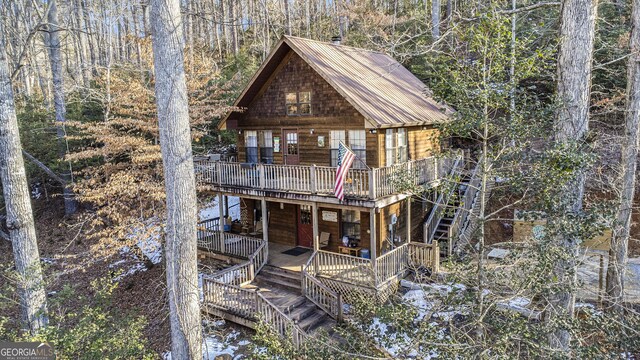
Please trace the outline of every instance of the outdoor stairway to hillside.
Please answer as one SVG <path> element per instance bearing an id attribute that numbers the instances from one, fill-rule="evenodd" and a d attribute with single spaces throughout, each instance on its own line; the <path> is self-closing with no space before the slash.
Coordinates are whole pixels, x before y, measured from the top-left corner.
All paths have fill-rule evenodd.
<path id="1" fill-rule="evenodd" d="M 267 265 L 264 267 L 251 284 L 245 286 L 248 288 L 253 288 L 258 291 L 287 315 L 303 330 L 308 333 L 312 333 L 317 330 L 324 329 L 330 332 L 336 325 L 336 321 L 304 296 L 301 293 L 300 273 Z"/>
<path id="2" fill-rule="evenodd" d="M 442 217 L 438 223 L 433 238 L 434 241 L 438 241 L 442 256 L 443 255 L 448 255 L 449 251 L 449 243 L 450 229 L 453 223 L 455 217 L 456 211 L 460 206 L 463 198 L 471 179 L 470 174 L 464 174 L 461 178 L 454 191 L 454 195 L 448 200 L 447 209 L 443 212 Z"/>

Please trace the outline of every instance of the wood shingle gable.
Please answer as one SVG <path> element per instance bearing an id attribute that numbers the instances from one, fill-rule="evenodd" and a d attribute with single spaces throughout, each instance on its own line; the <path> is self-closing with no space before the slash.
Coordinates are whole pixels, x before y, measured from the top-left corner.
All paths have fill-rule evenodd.
<path id="1" fill-rule="evenodd" d="M 263 95 L 273 78 L 294 56 L 302 59 L 353 107 L 365 118 L 365 128 L 379 128 L 430 125 L 449 120 L 452 113 L 450 108 L 425 95 L 426 86 L 416 77 L 394 59 L 384 53 L 289 36 L 284 36 L 275 47 L 233 105 L 239 108 L 250 108 L 256 100 Z M 234 128 L 243 112 L 233 111 L 221 122 L 220 127 Z"/>

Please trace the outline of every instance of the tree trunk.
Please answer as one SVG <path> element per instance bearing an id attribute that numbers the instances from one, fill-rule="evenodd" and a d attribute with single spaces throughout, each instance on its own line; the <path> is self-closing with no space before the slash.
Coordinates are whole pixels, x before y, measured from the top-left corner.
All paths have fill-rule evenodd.
<path id="1" fill-rule="evenodd" d="M 285 32 L 287 35 L 291 35 L 291 26 L 290 17 L 289 0 L 283 0 L 284 9 L 285 15 Z"/>
<path id="2" fill-rule="evenodd" d="M 162 154 L 167 198 L 166 251 L 166 272 L 169 303 L 172 345 L 172 358 L 177 359 L 202 359 L 202 333 L 200 319 L 199 293 L 197 283 L 197 251 L 196 228 L 197 217 L 195 183 L 195 178 L 192 155 L 187 93 L 184 66 L 184 47 L 179 0 L 151 0 L 151 14 L 154 63 L 156 77 L 155 88 L 159 122 L 161 150 Z"/>
<path id="3" fill-rule="evenodd" d="M 58 20 L 56 0 L 49 0 L 51 3 L 50 10 L 48 14 L 48 43 L 50 56 L 55 114 L 57 134 L 60 158 L 64 160 L 67 153 L 66 131 L 65 127 L 66 117 L 66 112 L 63 83 L 63 69 L 61 59 L 60 38 L 59 34 L 61 30 L 58 24 Z M 74 197 L 74 193 L 68 185 L 63 190 L 65 214 L 70 215 L 75 213 L 77 209 L 77 203 Z M 68 172 L 64 172 L 60 175 L 69 183 L 72 183 L 72 169 L 69 162 Z"/>
<path id="4" fill-rule="evenodd" d="M 441 9 L 441 5 L 440 0 L 432 0 L 432 13 L 431 11 L 432 17 L 432 36 L 434 40 L 438 40 L 440 36 L 440 27 Z"/>
<path id="5" fill-rule="evenodd" d="M 75 0 L 75 6 L 76 18 L 78 26 L 78 37 L 80 64 L 78 64 L 81 69 L 81 73 L 83 81 L 83 84 L 86 89 L 90 88 L 91 71 L 91 67 L 88 61 L 89 57 L 87 49 L 88 47 L 88 43 L 87 36 L 88 30 L 85 26 L 86 22 L 84 16 L 84 12 L 82 7 L 81 0 Z"/>
<path id="6" fill-rule="evenodd" d="M 632 17 L 632 26 L 630 38 L 630 49 L 631 55 L 628 61 L 627 92 L 627 100 L 625 118 L 625 136 L 621 162 L 623 173 L 619 207 L 617 217 L 617 229 L 614 233 L 611 244 L 606 284 L 607 302 L 616 312 L 622 313 L 624 297 L 624 272 L 627 262 L 632 212 L 636 179 L 636 169 L 637 165 L 640 115 L 640 0 L 633 0 Z"/>
<path id="7" fill-rule="evenodd" d="M 590 94 L 590 85 L 597 4 L 597 0 L 563 0 L 561 14 L 560 43 L 557 70 L 557 92 L 560 103 L 557 113 L 557 142 L 562 143 L 583 142 L 588 129 Z M 579 239 L 572 239 L 560 235 L 555 242 L 564 252 L 566 259 L 558 260 L 554 270 L 554 275 L 559 283 L 566 285 L 570 289 L 552 295 L 548 316 L 550 321 L 564 317 L 572 317 L 574 313 L 575 299 L 574 289 L 576 282 L 575 261 Z M 567 202 L 564 212 L 577 214 L 581 212 L 585 183 L 585 171 L 579 171 L 574 181 L 570 182 L 566 192 Z M 552 348 L 564 351 L 569 351 L 570 335 L 567 329 L 559 324 L 549 340 Z"/>
<path id="8" fill-rule="evenodd" d="M 235 9 L 234 5 L 235 1 L 231 0 L 228 4 L 228 8 L 230 29 L 230 45 L 233 51 L 233 55 L 237 55 L 238 52 L 237 33 L 235 17 Z"/>
<path id="9" fill-rule="evenodd" d="M 16 271 L 18 275 L 18 293 L 22 316 L 24 324 L 33 335 L 47 324 L 47 313 L 45 289 L 41 268 L 33 216 L 30 200 L 30 196 L 22 154 L 18 125 L 15 110 L 13 94 L 3 36 L 2 26 L 0 23 L 0 173 L 7 216 L 6 225 L 9 231 L 14 255 Z"/>

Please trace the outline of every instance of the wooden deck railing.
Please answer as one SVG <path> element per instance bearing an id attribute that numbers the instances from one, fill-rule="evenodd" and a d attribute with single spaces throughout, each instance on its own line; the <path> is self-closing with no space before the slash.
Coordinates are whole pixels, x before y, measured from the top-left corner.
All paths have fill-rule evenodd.
<path id="1" fill-rule="evenodd" d="M 322 283 L 307 271 L 312 267 L 318 252 L 314 252 L 302 269 L 302 294 L 335 319 L 340 322 L 343 321 L 342 295 L 332 290 Z"/>
<path id="2" fill-rule="evenodd" d="M 218 225 L 218 218 L 207 220 L 198 223 L 198 247 L 215 252 L 236 257 L 247 258 L 256 251 L 263 242 L 260 238 L 224 232 L 220 231 Z"/>
<path id="3" fill-rule="evenodd" d="M 432 274 L 439 273 L 440 256 L 440 252 L 437 241 L 432 244 L 427 244 L 412 242 L 408 243 L 408 244 L 408 262 L 410 268 L 414 269 L 422 267 L 431 269 Z"/>
<path id="4" fill-rule="evenodd" d="M 256 164 L 235 163 L 204 160 L 194 160 L 194 167 L 196 172 L 197 180 L 201 183 L 217 186 L 239 187 L 274 191 L 291 192 L 319 195 L 333 195 L 336 168 L 323 166 Z M 345 188 L 345 195 L 350 197 L 368 199 L 372 200 L 376 198 L 398 193 L 402 185 L 397 181 L 400 173 L 407 173 L 416 185 L 423 185 L 437 180 L 449 173 L 454 162 L 453 158 L 429 157 L 381 168 L 365 169 L 350 169 L 348 173 Z"/>
<path id="5" fill-rule="evenodd" d="M 257 320 L 261 320 L 269 326 L 282 337 L 290 336 L 293 344 L 297 349 L 306 338 L 307 334 L 287 315 L 280 310 L 271 302 L 260 293 L 256 291 L 255 294 L 255 307 Z"/>
<path id="6" fill-rule="evenodd" d="M 268 243 L 259 239 L 218 232 L 208 234 L 213 240 L 208 243 L 215 247 L 226 249 L 226 254 L 247 258 L 247 261 L 217 272 L 213 275 L 203 276 L 203 300 L 205 304 L 252 321 L 263 321 L 281 336 L 292 336 L 291 341 L 298 348 L 307 335 L 295 322 L 261 294 L 254 289 L 243 288 L 242 286 L 252 282 L 257 274 L 266 264 L 268 260 Z M 232 242 L 224 242 L 230 239 L 236 239 Z"/>
<path id="7" fill-rule="evenodd" d="M 404 272 L 408 269 L 408 244 L 405 243 L 379 257 L 376 261 L 375 267 L 376 281 L 377 279 L 376 286 L 383 282 Z"/>
<path id="8" fill-rule="evenodd" d="M 320 250 L 315 252 L 307 272 L 314 276 L 320 275 L 341 280 L 345 282 L 367 286 L 375 283 L 374 274 L 370 260 L 352 256 Z"/>

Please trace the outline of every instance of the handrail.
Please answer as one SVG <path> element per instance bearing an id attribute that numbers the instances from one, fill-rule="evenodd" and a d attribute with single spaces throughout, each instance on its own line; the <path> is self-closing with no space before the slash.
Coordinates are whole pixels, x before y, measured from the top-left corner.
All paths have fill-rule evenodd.
<path id="1" fill-rule="evenodd" d="M 457 236 L 461 226 L 466 221 L 473 206 L 475 198 L 479 191 L 479 187 L 481 179 L 478 176 L 482 162 L 482 155 L 478 161 L 472 173 L 466 188 L 462 197 L 462 204 L 457 208 L 450 226 L 448 234 L 450 245 L 448 250 L 451 254 L 453 239 Z"/>
<path id="2" fill-rule="evenodd" d="M 432 242 L 435 232 L 445 210 L 455 190 L 454 186 L 446 193 L 440 193 L 427 220 L 424 225 L 423 237 L 424 242 L 428 243 Z M 462 156 L 458 155 L 450 170 L 449 175 L 452 176 L 458 169 L 461 165 L 462 161 Z"/>
<path id="3" fill-rule="evenodd" d="M 314 259 L 317 255 L 317 251 L 314 252 L 307 262 L 302 268 L 302 294 L 335 319 L 340 322 L 343 320 L 343 313 L 342 296 L 325 285 L 308 272 L 308 268 L 314 264 Z"/>
<path id="4" fill-rule="evenodd" d="M 296 323 L 296 322 L 279 309 L 270 301 L 259 292 L 255 291 L 256 313 L 263 317 L 263 319 L 267 325 L 271 326 L 280 336 L 285 337 L 288 335 L 289 331 L 291 331 L 292 343 L 297 349 L 308 336 Z"/>
<path id="5" fill-rule="evenodd" d="M 375 266 L 376 281 L 376 285 L 383 283 L 408 269 L 408 243 L 405 243 L 377 258 Z"/>
<path id="6" fill-rule="evenodd" d="M 328 196 L 332 196 L 337 167 L 306 165 L 254 164 L 201 160 L 194 160 L 194 166 L 198 181 L 216 186 L 231 186 L 265 190 L 294 192 Z M 414 185 L 422 185 L 438 180 L 443 169 L 447 169 L 452 159 L 432 156 L 423 159 L 413 160 L 380 168 L 364 169 L 350 169 L 347 175 L 348 180 L 345 189 L 346 196 L 371 200 L 396 193 L 400 190 L 393 180 L 398 171 L 405 171 L 413 175 Z"/>

